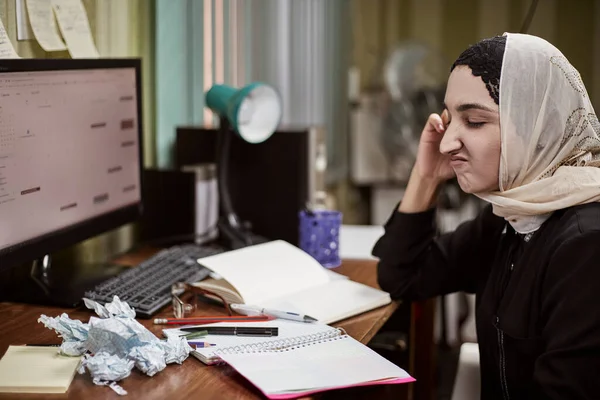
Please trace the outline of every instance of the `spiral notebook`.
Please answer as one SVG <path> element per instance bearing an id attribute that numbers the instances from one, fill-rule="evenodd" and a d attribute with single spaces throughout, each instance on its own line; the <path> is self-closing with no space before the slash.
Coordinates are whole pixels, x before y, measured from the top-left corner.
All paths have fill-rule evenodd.
<path id="1" fill-rule="evenodd" d="M 202 360 L 209 360 L 227 363 L 258 388 L 270 399 L 290 399 L 329 390 L 357 386 L 407 383 L 415 380 L 405 371 L 354 339 L 340 329 L 321 324 L 309 324 L 293 321 L 276 320 L 261 322 L 260 326 L 278 326 L 280 335 L 271 339 L 242 337 L 218 337 L 209 335 L 201 340 L 217 344 L 217 347 L 196 349 L 192 354 Z M 179 334 L 177 329 L 165 329 L 165 335 Z M 227 325 L 221 323 L 213 325 Z"/>
<path id="2" fill-rule="evenodd" d="M 229 347 L 250 345 L 255 346 L 261 346 L 266 342 L 272 343 L 275 340 L 279 341 L 284 340 L 293 340 L 297 341 L 300 338 L 317 335 L 325 336 L 330 335 L 337 334 L 337 329 L 321 323 L 306 323 L 288 320 L 276 319 L 275 320 L 263 321 L 248 323 L 248 326 L 267 327 L 278 327 L 278 336 L 270 338 L 266 337 L 233 336 L 221 335 L 208 335 L 198 341 L 216 344 L 216 347 L 198 348 L 190 354 L 206 364 L 211 365 L 222 361 L 219 356 L 218 350 Z M 186 333 L 176 328 L 163 329 L 164 336 L 178 336 Z M 239 326 L 239 323 L 223 322 L 218 323 L 203 325 L 204 326 Z M 193 340 L 189 343 L 193 346 Z"/>

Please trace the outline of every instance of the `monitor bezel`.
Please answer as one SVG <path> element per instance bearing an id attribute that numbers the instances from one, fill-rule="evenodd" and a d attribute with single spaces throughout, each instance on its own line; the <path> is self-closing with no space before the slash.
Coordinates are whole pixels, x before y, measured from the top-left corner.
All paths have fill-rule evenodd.
<path id="1" fill-rule="evenodd" d="M 143 199 L 140 195 L 140 201 L 69 226 L 8 247 L 0 250 L 0 272 L 38 259 L 90 238 L 117 228 L 126 224 L 137 221 L 143 212 Z M 142 101 L 142 85 L 141 58 L 118 58 L 113 59 L 8 59 L 0 60 L 0 73 L 79 70 L 135 68 L 137 106 L 138 130 L 139 174 L 140 194 L 143 194 L 143 169 L 144 163 Z"/>

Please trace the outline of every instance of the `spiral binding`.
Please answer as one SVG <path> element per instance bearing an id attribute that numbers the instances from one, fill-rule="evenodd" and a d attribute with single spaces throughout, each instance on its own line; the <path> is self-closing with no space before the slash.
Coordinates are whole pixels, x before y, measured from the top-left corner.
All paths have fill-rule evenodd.
<path id="1" fill-rule="evenodd" d="M 347 334 L 343 328 L 336 328 L 325 332 L 312 334 L 277 340 L 273 340 L 238 346 L 232 346 L 216 350 L 213 354 L 217 355 L 224 354 L 249 354 L 271 352 L 283 352 L 293 350 L 298 348 L 334 340 L 342 339 Z"/>

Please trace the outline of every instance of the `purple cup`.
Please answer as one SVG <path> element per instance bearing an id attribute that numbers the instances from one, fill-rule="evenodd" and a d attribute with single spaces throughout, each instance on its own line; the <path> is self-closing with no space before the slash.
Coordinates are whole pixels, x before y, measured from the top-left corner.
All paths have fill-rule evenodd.
<path id="1" fill-rule="evenodd" d="M 323 267 L 332 268 L 338 267 L 341 263 L 339 252 L 339 236 L 342 220 L 342 213 L 338 211 L 324 210 L 316 210 L 312 211 L 304 210 L 299 213 L 299 226 L 300 248 L 316 259 Z"/>

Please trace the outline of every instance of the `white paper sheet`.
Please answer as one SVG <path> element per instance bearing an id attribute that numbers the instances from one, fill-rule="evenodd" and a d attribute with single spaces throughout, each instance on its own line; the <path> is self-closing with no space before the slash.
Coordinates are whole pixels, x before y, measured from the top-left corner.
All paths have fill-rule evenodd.
<path id="1" fill-rule="evenodd" d="M 86 12 L 81 0 L 52 0 L 52 6 L 56 16 L 60 30 L 65 41 L 72 58 L 98 58 L 99 54 L 94 43 L 89 24 Z"/>
<path id="2" fill-rule="evenodd" d="M 245 304 L 254 305 L 262 305 L 271 299 L 283 297 L 288 294 L 330 282 L 329 273 L 310 255 L 298 248 L 282 240 L 277 240 L 240 249 L 200 259 L 199 263 L 220 275 L 236 288 L 244 300 Z"/>
<path id="3" fill-rule="evenodd" d="M 0 21 L 0 59 L 20 58 L 16 52 L 1 20 Z"/>
<path id="4" fill-rule="evenodd" d="M 56 24 L 51 2 L 47 0 L 26 0 L 27 11 L 33 32 L 36 39 L 42 48 L 47 52 L 58 51 L 62 51 L 67 49 L 61 37 Z"/>
<path id="5" fill-rule="evenodd" d="M 375 308 L 390 303 L 391 299 L 388 293 L 344 278 L 324 268 L 310 255 L 298 248 L 284 241 L 279 240 L 263 244 L 256 245 L 200 259 L 199 263 L 217 273 L 229 282 L 243 298 L 245 304 L 287 311 L 299 312 L 318 319 L 322 323 L 332 323 Z"/>
<path id="6" fill-rule="evenodd" d="M 322 323 L 329 324 L 390 303 L 391 299 L 389 294 L 380 290 L 346 279 L 333 281 L 324 285 L 314 286 L 302 291 L 290 293 L 282 298 L 272 299 L 260 304 L 262 307 L 300 312 L 317 319 Z"/>
<path id="7" fill-rule="evenodd" d="M 412 380 L 408 373 L 349 336 L 344 336 L 339 338 L 321 341 L 310 345 L 297 347 L 288 351 L 251 354 L 224 354 L 220 357 L 243 375 L 267 395 L 291 393 L 318 389 L 344 387 L 369 382 L 387 379 L 401 379 Z"/>

